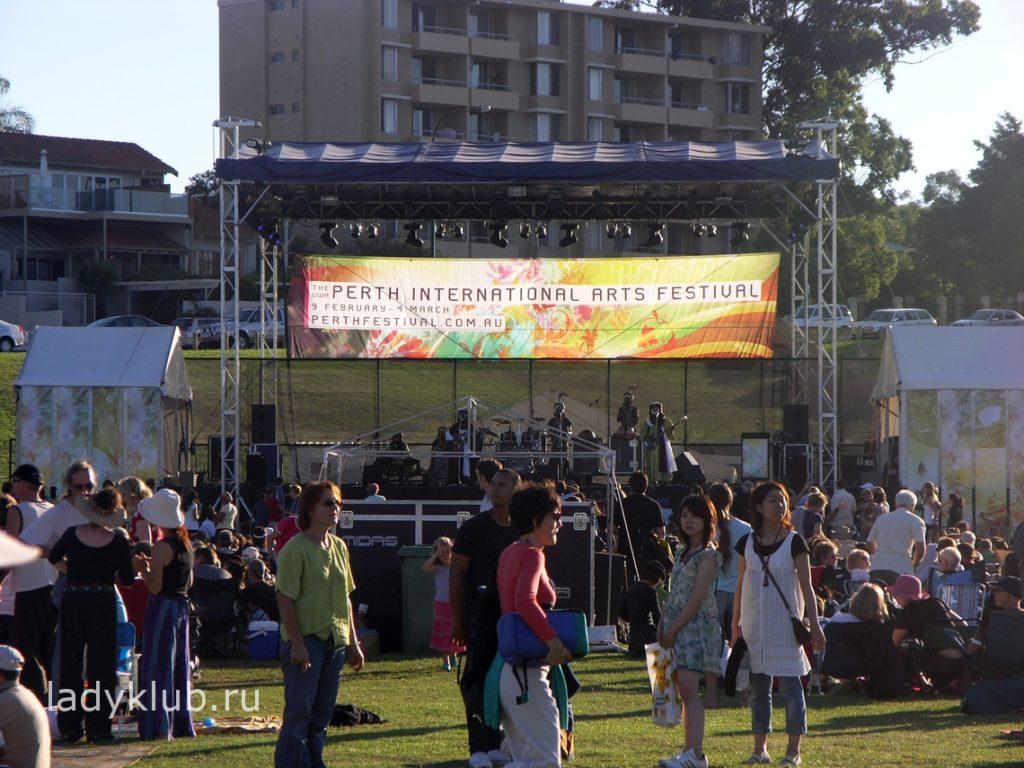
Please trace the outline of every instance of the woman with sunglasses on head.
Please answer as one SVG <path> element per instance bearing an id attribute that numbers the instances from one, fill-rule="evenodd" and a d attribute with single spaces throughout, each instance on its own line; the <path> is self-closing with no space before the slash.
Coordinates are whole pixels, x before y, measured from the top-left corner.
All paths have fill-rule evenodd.
<path id="1" fill-rule="evenodd" d="M 92 743 L 105 743 L 112 740 L 110 702 L 116 698 L 116 659 L 115 576 L 126 586 L 131 586 L 135 576 L 127 534 L 123 527 L 127 519 L 120 494 L 111 488 L 92 494 L 79 494 L 75 500 L 75 507 L 86 522 L 66 530 L 50 551 L 48 560 L 55 565 L 61 564 L 67 575 L 61 603 L 60 624 L 60 645 L 61 663 L 59 687 L 53 698 L 58 707 L 58 724 L 62 741 L 67 744 L 76 742 L 83 737 L 83 715 L 85 720 L 85 734 Z M 83 689 L 83 655 L 87 662 L 85 672 L 90 690 L 98 690 L 99 701 L 95 711 L 84 711 Z"/>
<path id="2" fill-rule="evenodd" d="M 778 678 L 786 706 L 786 729 L 789 737 L 786 756 L 779 763 L 784 766 L 797 766 L 802 762 L 800 752 L 801 739 L 807 728 L 804 694 L 800 678 L 811 670 L 806 653 L 796 638 L 792 618 L 803 621 L 806 611 L 813 648 L 819 651 L 825 647 L 825 638 L 819 624 L 816 601 L 811 581 L 808 545 L 801 535 L 793 531 L 787 490 L 774 480 L 757 485 L 750 498 L 752 533 L 741 537 L 734 547 L 738 556 L 738 580 L 733 613 L 732 647 L 742 639 L 746 643 L 750 666 L 752 725 L 755 749 L 746 764 L 767 764 L 771 762 L 766 746 L 771 727 L 773 678 Z"/>

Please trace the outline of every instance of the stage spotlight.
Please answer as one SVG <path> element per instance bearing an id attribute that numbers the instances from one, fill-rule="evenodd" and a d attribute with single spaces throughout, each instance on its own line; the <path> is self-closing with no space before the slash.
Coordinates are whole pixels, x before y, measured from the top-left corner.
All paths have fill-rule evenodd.
<path id="1" fill-rule="evenodd" d="M 434 234 L 437 239 L 441 239 L 444 238 L 447 230 L 445 221 L 437 221 L 434 226 Z"/>
<path id="2" fill-rule="evenodd" d="M 535 229 L 535 233 L 538 239 L 546 239 L 548 232 L 548 226 L 547 222 L 540 221 L 536 223 Z"/>
<path id="3" fill-rule="evenodd" d="M 366 233 L 367 237 L 371 239 L 375 239 L 379 237 L 381 232 L 381 228 L 379 223 L 374 222 L 366 226 Z"/>
<path id="4" fill-rule="evenodd" d="M 632 231 L 631 225 L 627 222 L 622 222 L 618 225 L 617 232 L 618 236 L 622 238 L 627 238 L 631 237 Z"/>
<path id="5" fill-rule="evenodd" d="M 660 222 L 652 222 L 647 225 L 649 232 L 647 240 L 643 243 L 642 247 L 647 248 L 655 248 L 661 246 L 664 240 L 662 233 L 664 228 L 664 224 Z"/>
<path id="6" fill-rule="evenodd" d="M 261 222 L 256 227 L 257 233 L 272 246 L 278 246 L 281 241 L 280 236 L 276 229 L 274 222 Z"/>
<path id="7" fill-rule="evenodd" d="M 462 223 L 458 221 L 448 222 L 448 236 L 458 239 L 462 239 L 464 235 L 464 227 Z"/>
<path id="8" fill-rule="evenodd" d="M 703 226 L 698 222 L 692 222 L 690 225 L 690 231 L 692 236 L 698 238 L 702 236 L 703 230 Z"/>
<path id="9" fill-rule="evenodd" d="M 718 230 L 717 225 L 709 222 L 705 226 L 705 237 L 716 237 Z"/>
<path id="10" fill-rule="evenodd" d="M 560 239 L 559 244 L 560 247 L 565 248 L 573 246 L 579 243 L 577 232 L 579 225 L 574 223 L 562 224 L 561 228 L 566 234 Z"/>
<path id="11" fill-rule="evenodd" d="M 355 222 L 350 225 L 350 236 L 353 238 L 358 238 L 362 236 L 363 232 L 363 226 L 361 222 Z"/>
<path id="12" fill-rule="evenodd" d="M 606 235 L 608 239 L 615 239 L 618 235 L 619 226 L 615 222 L 608 222 L 606 226 Z"/>
<path id="13" fill-rule="evenodd" d="M 336 226 L 335 222 L 322 222 L 320 225 L 322 243 L 329 249 L 333 249 L 337 247 L 339 243 L 333 233 Z"/>
<path id="14" fill-rule="evenodd" d="M 522 221 L 519 226 L 519 236 L 523 239 L 528 239 L 531 235 L 531 228 L 530 223 L 526 221 Z"/>
<path id="15" fill-rule="evenodd" d="M 745 222 L 736 222 L 732 224 L 733 235 L 730 241 L 730 246 L 734 249 L 739 249 L 750 240 L 749 228 L 749 224 Z"/>
<path id="16" fill-rule="evenodd" d="M 424 244 L 421 234 L 422 225 L 415 222 L 404 224 L 404 228 L 407 232 L 404 242 L 409 245 L 416 248 L 422 248 Z"/>
<path id="17" fill-rule="evenodd" d="M 490 243 L 498 247 L 503 248 L 507 247 L 509 243 L 507 236 L 507 224 L 504 222 L 491 222 L 488 227 L 491 230 Z"/>
<path id="18" fill-rule="evenodd" d="M 802 217 L 798 216 L 791 221 L 790 226 L 789 234 L 787 239 L 790 244 L 795 244 L 801 240 L 811 228 L 814 222 L 808 222 Z"/>

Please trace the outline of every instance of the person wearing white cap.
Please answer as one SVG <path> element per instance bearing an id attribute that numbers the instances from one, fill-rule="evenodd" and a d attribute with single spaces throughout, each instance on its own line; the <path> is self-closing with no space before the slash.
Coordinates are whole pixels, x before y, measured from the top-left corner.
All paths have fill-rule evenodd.
<path id="1" fill-rule="evenodd" d="M 51 739 L 46 712 L 38 700 L 30 690 L 20 684 L 19 677 L 25 661 L 21 653 L 10 645 L 0 645 L 0 729 L 3 739 L 3 754 L 0 761 L 15 768 L 50 768 Z"/>
<path id="2" fill-rule="evenodd" d="M 146 606 L 139 684 L 144 696 L 138 722 L 140 739 L 171 739 L 179 737 L 194 737 L 195 733 L 189 708 L 191 672 L 190 665 L 188 589 L 191 585 L 193 554 L 179 495 L 171 489 L 161 489 L 154 496 L 139 501 L 138 512 L 146 522 L 160 529 L 162 536 L 152 547 L 152 558 L 140 553 L 134 559 L 137 570 L 145 581 L 151 594 Z"/>

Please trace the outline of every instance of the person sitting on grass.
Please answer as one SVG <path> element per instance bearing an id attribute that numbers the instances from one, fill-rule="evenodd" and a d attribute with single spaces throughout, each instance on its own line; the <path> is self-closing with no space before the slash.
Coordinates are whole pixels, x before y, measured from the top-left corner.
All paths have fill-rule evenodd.
<path id="1" fill-rule="evenodd" d="M 907 574 L 899 577 L 894 585 L 886 588 L 900 609 L 893 624 L 892 643 L 909 656 L 914 656 L 917 648 L 924 651 L 916 661 L 907 662 L 929 677 L 935 691 L 943 690 L 959 678 L 962 668 L 961 654 L 956 644 L 945 636 L 943 629 L 967 626 L 965 621 L 943 602 L 923 591 L 919 580 L 914 576 Z"/>
<path id="2" fill-rule="evenodd" d="M 640 563 L 639 570 L 640 579 L 623 593 L 619 611 L 619 618 L 628 624 L 629 630 L 627 641 L 629 654 L 635 658 L 645 658 L 645 645 L 656 642 L 657 626 L 661 618 L 661 612 L 658 602 L 657 589 L 666 576 L 664 567 L 658 561 L 651 560 Z"/>

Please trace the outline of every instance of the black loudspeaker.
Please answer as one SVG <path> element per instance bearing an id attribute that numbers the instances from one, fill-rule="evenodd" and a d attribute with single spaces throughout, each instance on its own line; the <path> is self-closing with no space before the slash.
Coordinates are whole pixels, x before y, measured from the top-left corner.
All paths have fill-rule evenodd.
<path id="1" fill-rule="evenodd" d="M 686 484 L 691 483 L 704 483 L 706 479 L 705 475 L 698 461 L 687 450 L 676 456 L 677 470 L 673 477 L 673 482 Z"/>
<path id="2" fill-rule="evenodd" d="M 276 404 L 252 404 L 251 409 L 251 443 L 276 443 Z"/>
<path id="3" fill-rule="evenodd" d="M 809 406 L 805 404 L 788 404 L 783 406 L 783 443 L 805 444 L 810 442 L 809 433 Z"/>
<path id="4" fill-rule="evenodd" d="M 840 457 L 840 477 L 845 480 L 849 488 L 861 484 L 863 457 L 856 455 L 849 455 L 845 454 Z"/>
<path id="5" fill-rule="evenodd" d="M 258 453 L 250 453 L 246 455 L 246 482 L 250 485 L 261 489 L 266 487 L 268 482 L 267 473 L 267 457 Z"/>
<path id="6" fill-rule="evenodd" d="M 217 481 L 221 480 L 221 445 L 222 443 L 220 435 L 210 435 L 208 443 L 208 453 L 209 481 Z M 229 468 L 233 466 L 233 460 L 229 455 Z"/>
<path id="7" fill-rule="evenodd" d="M 803 488 L 808 481 L 808 468 L 806 455 L 801 453 L 790 453 L 786 459 L 786 480 L 789 487 L 798 491 Z"/>

